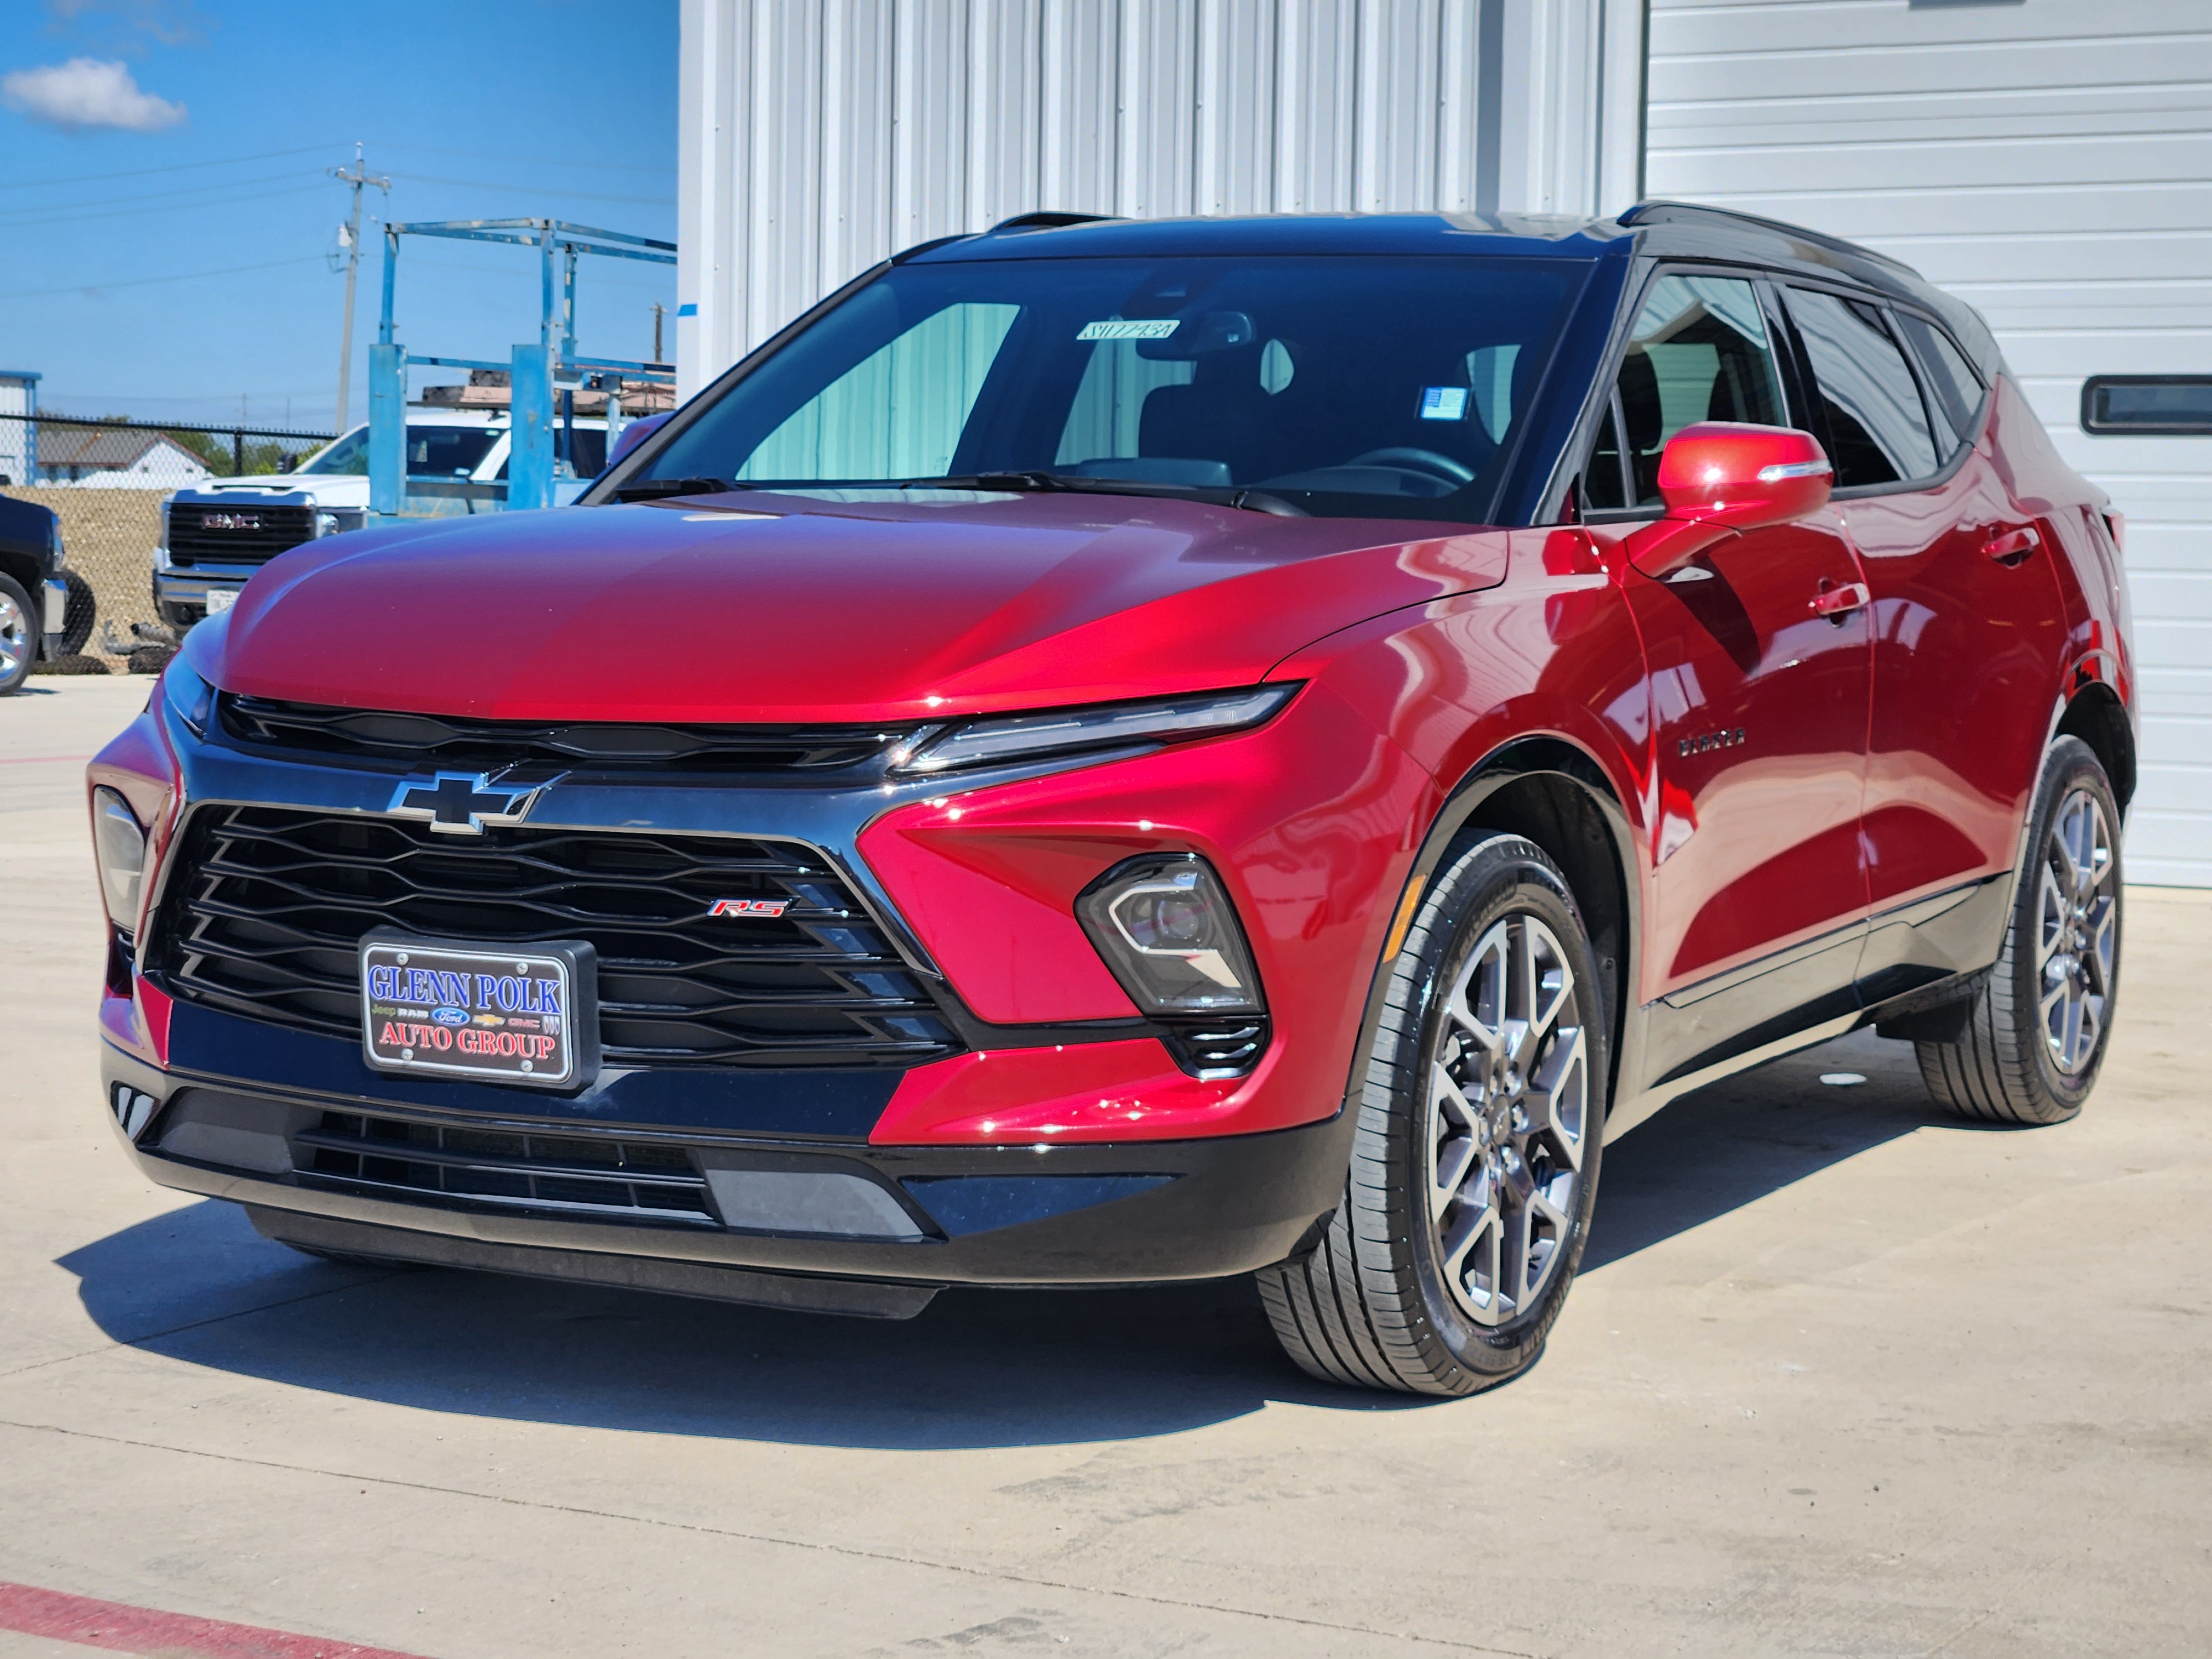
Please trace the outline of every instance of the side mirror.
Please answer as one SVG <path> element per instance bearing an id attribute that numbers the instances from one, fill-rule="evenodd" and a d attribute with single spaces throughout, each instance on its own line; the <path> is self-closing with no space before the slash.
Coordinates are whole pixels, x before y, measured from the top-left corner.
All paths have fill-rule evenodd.
<path id="1" fill-rule="evenodd" d="M 1661 458 L 1657 483 L 1668 520 L 1697 522 L 1740 531 L 1785 523 L 1815 512 L 1827 502 L 1832 489 L 1832 467 L 1813 436 L 1796 429 L 1746 423 L 1711 422 L 1685 427 L 1668 441 Z"/>

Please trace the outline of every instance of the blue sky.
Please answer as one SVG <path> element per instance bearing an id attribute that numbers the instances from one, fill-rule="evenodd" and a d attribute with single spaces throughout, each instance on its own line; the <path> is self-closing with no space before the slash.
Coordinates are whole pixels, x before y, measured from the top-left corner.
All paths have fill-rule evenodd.
<path id="1" fill-rule="evenodd" d="M 234 420 L 243 395 L 253 422 L 327 429 L 336 387 L 343 280 L 329 268 L 349 192 L 329 174 L 365 143 L 369 170 L 392 178 L 390 197 L 371 189 L 365 210 L 395 221 L 548 216 L 674 240 L 678 33 L 677 0 L 9 0 L 0 6 L 0 368 L 40 371 L 42 408 L 184 421 Z M 538 307 L 536 255 L 522 250 L 414 239 L 403 245 L 398 309 L 401 339 L 416 351 L 503 360 L 511 343 L 535 337 Z M 651 352 L 653 301 L 674 306 L 674 267 L 587 258 L 580 275 L 579 340 L 586 355 L 638 359 Z M 352 402 L 365 410 L 365 346 L 374 332 L 382 243 L 372 232 L 366 242 L 356 319 Z"/>

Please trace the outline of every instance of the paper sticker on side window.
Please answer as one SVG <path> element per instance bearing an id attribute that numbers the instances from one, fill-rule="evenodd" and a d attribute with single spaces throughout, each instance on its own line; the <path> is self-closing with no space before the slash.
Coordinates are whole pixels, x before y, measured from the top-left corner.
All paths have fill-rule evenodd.
<path id="1" fill-rule="evenodd" d="M 1121 340 L 1146 340 L 1164 338 L 1175 334 L 1181 319 L 1166 319 L 1112 320 L 1094 321 L 1083 326 L 1077 337 L 1079 342 Z"/>

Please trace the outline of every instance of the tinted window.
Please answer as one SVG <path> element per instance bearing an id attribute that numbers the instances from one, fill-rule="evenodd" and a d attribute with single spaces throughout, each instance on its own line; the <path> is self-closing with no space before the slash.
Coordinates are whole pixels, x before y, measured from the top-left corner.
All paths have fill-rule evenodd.
<path id="1" fill-rule="evenodd" d="M 500 433 L 489 427 L 410 425 L 406 429 L 407 474 L 411 477 L 448 478 L 470 475 L 489 451 Z M 367 476 L 369 465 L 368 427 L 355 428 L 297 470 L 304 473 Z"/>
<path id="2" fill-rule="evenodd" d="M 639 477 L 711 477 L 788 488 L 927 486 L 931 479 L 1029 471 L 1181 490 L 1266 489 L 1314 514 L 1468 520 L 1484 514 L 1565 306 L 1586 273 L 1577 264 L 1534 258 L 1194 257 L 1168 259 L 1016 259 L 899 265 L 831 313 L 722 396 L 647 461 Z"/>
<path id="3" fill-rule="evenodd" d="M 1670 274 L 1655 283 L 1639 309 L 1620 375 L 1619 390 L 1638 504 L 1656 504 L 1659 459 L 1667 441 L 1686 426 L 1709 420 L 1784 424 L 1784 404 L 1758 293 L 1752 282 L 1737 278 Z"/>
<path id="4" fill-rule="evenodd" d="M 1917 383 L 1899 346 L 1882 325 L 1881 312 L 1872 306 L 1811 290 L 1792 289 L 1788 295 L 1790 311 L 1809 355 L 1827 421 L 1838 488 L 1894 483 L 1929 476 L 1937 469 L 1936 445 Z"/>
<path id="5" fill-rule="evenodd" d="M 1971 434 L 1984 392 L 1983 384 L 1972 368 L 1947 334 L 1917 316 L 1897 312 L 1893 316 L 1920 359 L 1928 385 L 1940 412 L 1960 437 Z"/>

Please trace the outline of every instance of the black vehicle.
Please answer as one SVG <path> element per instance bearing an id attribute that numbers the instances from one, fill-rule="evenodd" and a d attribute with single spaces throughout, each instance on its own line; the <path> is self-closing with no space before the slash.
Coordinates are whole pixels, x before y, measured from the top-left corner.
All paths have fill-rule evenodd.
<path id="1" fill-rule="evenodd" d="M 58 517 L 52 509 L 0 495 L 0 696 L 12 694 L 22 685 L 42 652 L 49 658 L 58 655 L 67 603 L 67 589 L 63 569 L 63 548 Z"/>

